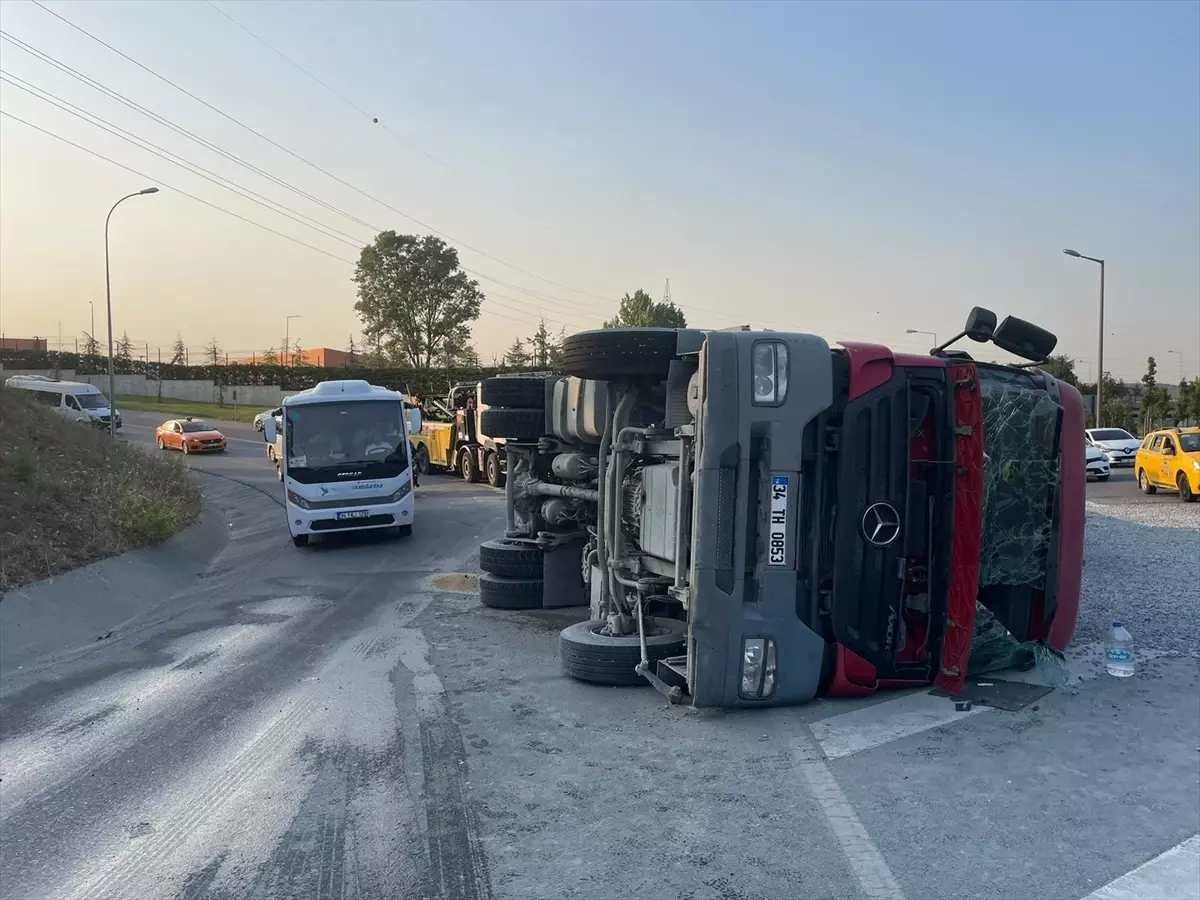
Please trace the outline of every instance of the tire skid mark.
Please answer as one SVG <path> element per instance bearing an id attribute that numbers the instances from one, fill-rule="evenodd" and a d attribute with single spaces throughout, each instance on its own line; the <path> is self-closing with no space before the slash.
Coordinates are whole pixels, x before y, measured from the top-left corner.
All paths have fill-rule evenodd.
<path id="1" fill-rule="evenodd" d="M 487 900 L 492 897 L 489 871 L 480 836 L 479 816 L 469 800 L 467 759 L 461 731 L 446 709 L 444 686 L 429 661 L 427 644 L 422 631 L 406 628 L 400 635 L 400 662 L 411 675 L 415 705 L 418 713 L 421 747 L 420 760 L 424 789 L 422 796 L 426 825 L 425 837 L 429 861 L 428 883 L 423 895 L 452 900 Z"/>

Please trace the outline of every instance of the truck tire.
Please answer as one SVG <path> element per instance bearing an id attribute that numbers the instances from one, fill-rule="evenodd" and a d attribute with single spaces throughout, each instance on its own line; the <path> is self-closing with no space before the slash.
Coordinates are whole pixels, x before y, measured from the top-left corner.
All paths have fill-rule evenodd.
<path id="1" fill-rule="evenodd" d="M 480 545 L 479 556 L 479 567 L 483 572 L 507 578 L 532 579 L 542 580 L 543 574 L 543 551 L 534 545 L 520 541 L 504 538 L 487 541 Z"/>
<path id="2" fill-rule="evenodd" d="M 484 606 L 495 609 L 515 610 L 538 609 L 542 608 L 543 583 L 541 579 L 520 579 L 503 577 L 489 573 L 483 573 L 478 580 L 481 600 Z"/>
<path id="3" fill-rule="evenodd" d="M 635 671 L 641 660 L 640 640 L 637 634 L 615 637 L 602 634 L 600 630 L 608 624 L 602 620 L 593 620 L 570 626 L 560 633 L 560 653 L 562 669 L 567 676 L 586 682 L 608 685 L 631 685 L 650 684 Z M 686 622 L 662 618 L 646 620 L 646 635 L 647 655 L 652 666 L 657 660 L 684 654 L 686 645 Z"/>
<path id="4" fill-rule="evenodd" d="M 413 462 L 419 474 L 425 475 L 429 473 L 430 469 L 430 461 L 427 449 L 424 444 L 418 444 L 413 452 Z"/>
<path id="5" fill-rule="evenodd" d="M 506 479 L 504 471 L 502 471 L 499 456 L 495 451 L 489 451 L 486 455 L 485 459 L 484 474 L 486 482 L 493 488 L 504 488 Z"/>
<path id="6" fill-rule="evenodd" d="M 468 483 L 476 483 L 479 479 L 479 471 L 474 450 L 471 447 L 465 446 L 460 449 L 457 462 L 459 474 Z"/>
<path id="7" fill-rule="evenodd" d="M 540 408 L 545 406 L 545 376 L 513 376 L 511 377 L 494 377 L 483 380 L 480 389 L 481 401 L 484 405 L 506 408 Z"/>
<path id="8" fill-rule="evenodd" d="M 536 441 L 546 433 L 546 415 L 543 409 L 522 409 L 492 408 L 481 411 L 479 427 L 482 434 L 492 438 L 502 438 L 520 441 Z"/>
<path id="9" fill-rule="evenodd" d="M 565 339 L 562 348 L 565 373 L 582 378 L 601 380 L 616 380 L 634 378 L 666 379 L 671 361 L 675 358 L 677 330 L 668 328 L 616 328 L 581 332 Z"/>

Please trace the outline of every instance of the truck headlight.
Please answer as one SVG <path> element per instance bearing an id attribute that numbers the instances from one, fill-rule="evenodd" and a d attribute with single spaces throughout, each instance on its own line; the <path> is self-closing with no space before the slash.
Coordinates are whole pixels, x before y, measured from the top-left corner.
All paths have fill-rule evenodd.
<path id="1" fill-rule="evenodd" d="M 785 343 L 775 341 L 760 341 L 754 345 L 752 353 L 752 384 L 753 402 L 757 405 L 777 405 L 783 403 L 786 396 L 788 384 L 788 349 Z"/>
<path id="2" fill-rule="evenodd" d="M 774 691 L 776 674 L 776 643 L 770 638 L 748 638 L 743 640 L 743 649 L 740 694 L 744 699 L 765 699 L 771 697 Z"/>
<path id="3" fill-rule="evenodd" d="M 388 502 L 398 502 L 410 493 L 412 489 L 412 483 L 411 479 L 403 484 L 388 497 Z"/>
<path id="4" fill-rule="evenodd" d="M 1200 461 L 1193 461 L 1192 464 L 1193 469 L 1200 471 Z"/>
<path id="5" fill-rule="evenodd" d="M 311 508 L 309 501 L 297 494 L 288 488 L 287 493 L 288 501 L 297 506 L 306 510 Z"/>

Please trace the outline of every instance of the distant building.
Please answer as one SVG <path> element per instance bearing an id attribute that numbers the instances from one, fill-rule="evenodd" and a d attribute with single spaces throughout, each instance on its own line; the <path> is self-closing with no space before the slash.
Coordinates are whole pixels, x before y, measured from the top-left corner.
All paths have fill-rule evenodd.
<path id="1" fill-rule="evenodd" d="M 47 351 L 48 347 L 47 343 L 47 339 L 35 337 L 31 338 L 16 338 L 0 337 L 0 350 L 8 350 L 21 351 L 28 350 L 39 351 Z"/>
<path id="2" fill-rule="evenodd" d="M 321 368 L 340 368 L 362 362 L 362 354 L 355 354 L 353 361 L 350 354 L 345 351 L 331 348 L 320 347 L 303 349 L 296 353 L 286 355 L 278 353 L 278 359 L 281 364 L 294 365 L 303 365 Z M 264 361 L 261 355 L 256 355 L 251 357 L 244 357 L 233 361 L 242 364 L 260 364 Z"/>

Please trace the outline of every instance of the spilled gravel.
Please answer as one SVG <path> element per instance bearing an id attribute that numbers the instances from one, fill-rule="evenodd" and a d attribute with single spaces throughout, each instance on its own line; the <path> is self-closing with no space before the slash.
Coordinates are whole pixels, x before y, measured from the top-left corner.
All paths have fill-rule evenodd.
<path id="1" fill-rule="evenodd" d="M 1185 505 L 1173 498 L 1163 497 L 1154 502 L 1088 502 L 1085 542 L 1085 566 L 1080 614 L 1075 642 L 1104 641 L 1114 618 L 1123 621 L 1140 647 L 1184 653 L 1195 652 L 1200 636 L 1200 504 Z"/>

